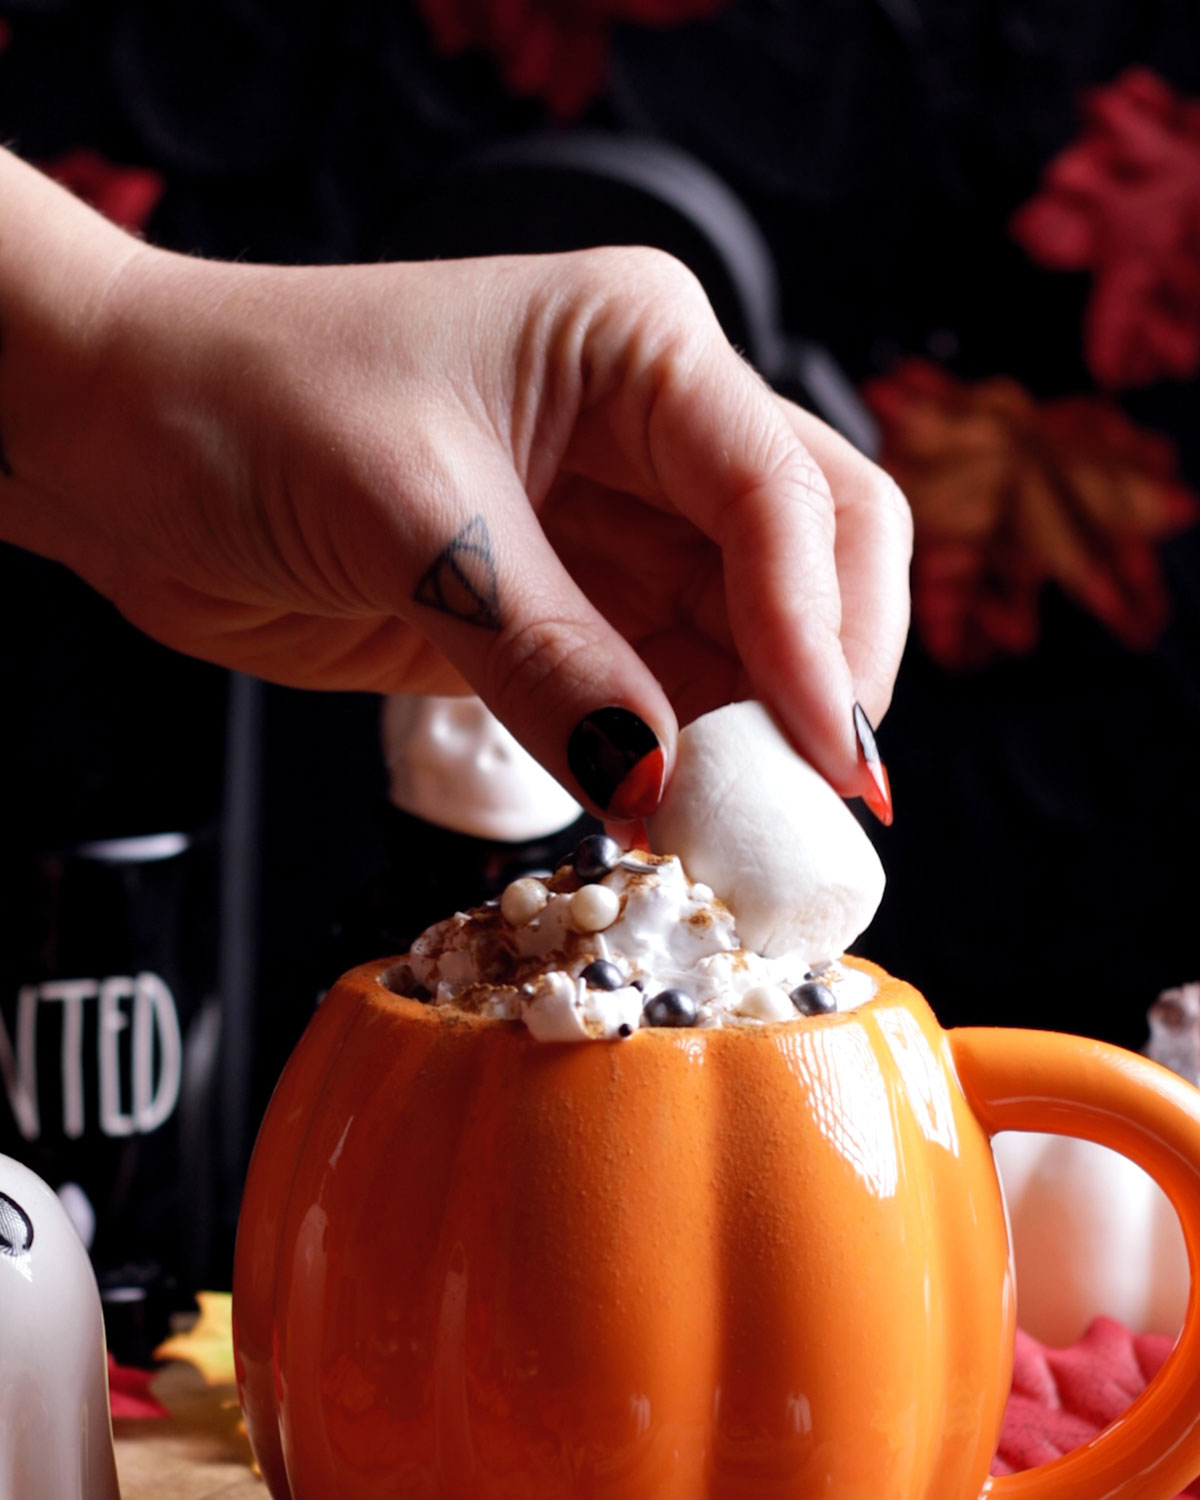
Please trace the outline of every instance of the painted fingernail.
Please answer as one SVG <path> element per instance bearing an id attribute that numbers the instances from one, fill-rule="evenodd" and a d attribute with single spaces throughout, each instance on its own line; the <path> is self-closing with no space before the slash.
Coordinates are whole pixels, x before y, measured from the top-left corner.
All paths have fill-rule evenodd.
<path id="1" fill-rule="evenodd" d="M 602 708 L 582 719 L 572 732 L 567 746 L 568 766 L 586 795 L 612 819 L 626 821 L 644 818 L 654 811 L 661 797 L 665 757 L 656 735 L 640 716 L 623 707 Z"/>
<path id="2" fill-rule="evenodd" d="M 855 702 L 853 712 L 853 720 L 858 745 L 859 761 L 865 772 L 863 795 L 865 803 L 882 824 L 889 826 L 893 820 L 893 810 L 890 786 L 887 770 L 879 755 L 873 728 L 860 704 Z"/>

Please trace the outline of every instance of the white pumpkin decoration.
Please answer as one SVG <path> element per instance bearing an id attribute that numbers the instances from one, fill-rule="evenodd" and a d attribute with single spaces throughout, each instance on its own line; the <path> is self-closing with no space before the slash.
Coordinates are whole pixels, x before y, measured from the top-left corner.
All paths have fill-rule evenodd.
<path id="1" fill-rule="evenodd" d="M 1009 1212 L 1015 1259 L 1018 1322 L 1024 1330 L 1045 1344 L 1061 1348 L 1077 1340 L 1097 1315 L 1112 1316 L 1134 1332 L 1179 1333 L 1190 1287 L 1185 1243 L 1174 1209 L 1154 1181 L 1125 1157 L 1094 1143 L 1057 1135 L 1005 1132 L 994 1137 L 994 1153 Z M 1145 1053 L 1195 1083 L 1200 1079 L 1200 983 L 1163 992 L 1148 1011 L 1150 1037 Z"/>

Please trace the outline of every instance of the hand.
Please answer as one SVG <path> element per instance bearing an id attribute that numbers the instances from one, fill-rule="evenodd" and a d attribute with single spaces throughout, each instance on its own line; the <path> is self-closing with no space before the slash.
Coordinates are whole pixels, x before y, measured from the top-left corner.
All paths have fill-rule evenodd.
<path id="1" fill-rule="evenodd" d="M 740 696 L 764 698 L 800 748 L 845 795 L 868 790 L 851 719 L 856 699 L 875 722 L 887 707 L 907 625 L 908 511 L 893 483 L 820 422 L 776 397 L 728 346 L 696 281 L 677 263 L 655 251 L 625 250 L 466 262 L 299 269 L 210 263 L 140 247 L 109 275 L 94 313 L 90 378 L 79 381 L 66 443 L 61 414 L 27 414 L 10 442 L 10 537 L 69 563 L 147 632 L 175 648 L 283 683 L 328 688 L 447 693 L 469 684 L 563 783 L 614 812 L 612 774 L 567 751 L 578 724 L 612 705 L 629 711 L 659 741 L 668 773 L 677 721 Z"/>

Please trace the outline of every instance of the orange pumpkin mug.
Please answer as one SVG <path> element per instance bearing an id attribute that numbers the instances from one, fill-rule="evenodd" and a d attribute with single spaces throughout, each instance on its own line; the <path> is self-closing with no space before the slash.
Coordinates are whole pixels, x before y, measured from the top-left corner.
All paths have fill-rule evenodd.
<path id="1" fill-rule="evenodd" d="M 640 1029 L 624 1042 L 539 1043 L 519 1023 L 469 1017 L 392 994 L 377 963 L 351 971 L 326 997 L 279 1082 L 260 1132 L 243 1202 L 233 1281 L 239 1389 L 254 1453 L 277 1500 L 863 1500 L 1168 1500 L 1200 1473 L 1200 1300 L 1193 1294 L 1177 1348 L 1125 1417 L 1075 1452 L 1026 1473 L 988 1478 L 1010 1385 L 1015 1306 L 1007 1225 L 988 1138 L 1006 1128 L 1091 1137 L 1129 1156 L 1157 1178 L 1181 1216 L 1194 1285 L 1200 1263 L 1200 1093 L 1161 1067 L 1098 1042 L 1029 1030 L 941 1029 L 916 990 L 872 967 L 877 994 L 857 1010 L 786 1023 L 706 1030 Z"/>

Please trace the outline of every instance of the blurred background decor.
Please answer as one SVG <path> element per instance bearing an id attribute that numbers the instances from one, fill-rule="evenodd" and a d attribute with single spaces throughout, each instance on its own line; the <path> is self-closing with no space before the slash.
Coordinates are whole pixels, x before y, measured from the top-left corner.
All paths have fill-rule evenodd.
<path id="1" fill-rule="evenodd" d="M 548 250 L 604 242 L 660 244 L 693 266 L 732 339 L 778 388 L 805 402 L 894 469 L 912 495 L 917 525 L 916 618 L 895 701 L 880 735 L 898 810 L 892 829 L 873 829 L 890 887 L 862 949 L 924 990 L 942 1020 L 1053 1025 L 1140 1047 L 1153 996 L 1200 974 L 1195 865 L 1200 839 L 1200 577 L 1198 376 L 1200 8 L 1188 0 L 711 0 L 204 0 L 0 0 L 0 133 L 117 219 L 184 253 L 287 263 Z M 11 1053 L 0 1110 L 0 1145 L 88 1200 L 106 1306 L 134 1352 L 197 1287 L 226 1285 L 240 1183 L 256 1122 L 283 1061 L 335 971 L 403 933 L 421 894 L 537 855 L 439 828 L 391 803 L 375 699 L 265 688 L 146 643 L 77 580 L 40 558 L 0 552 L 1 776 L 10 793 L 0 839 L 0 1012 Z M 165 1033 L 137 1031 L 138 975 L 154 975 L 170 992 L 179 1029 L 179 1095 L 154 1128 L 105 1136 L 101 1077 L 63 1071 L 63 1057 L 92 1051 L 103 1011 L 123 1085 L 110 1120 L 134 1121 L 133 1077 L 164 1102 Z M 29 1069 L 37 1072 L 42 1133 L 20 1130 Z M 21 1073 L 21 993 L 39 1025 Z M 82 1118 L 62 1104 L 66 1076 L 83 1078 Z"/>

